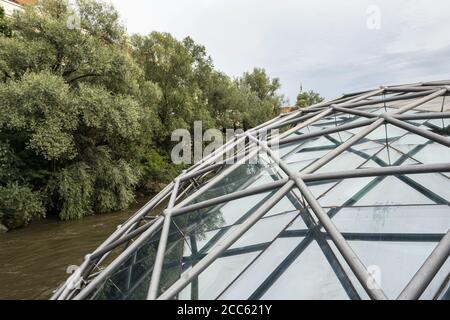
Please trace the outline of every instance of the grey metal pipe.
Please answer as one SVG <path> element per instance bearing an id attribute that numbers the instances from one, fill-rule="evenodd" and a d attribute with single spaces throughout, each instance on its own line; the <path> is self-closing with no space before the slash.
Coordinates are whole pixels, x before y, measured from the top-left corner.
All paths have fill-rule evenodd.
<path id="1" fill-rule="evenodd" d="M 249 153 L 249 154 L 239 161 L 230 166 L 211 180 L 205 185 L 193 194 L 189 196 L 174 207 L 177 209 L 180 208 L 191 202 L 203 194 L 212 187 L 225 177 L 234 171 L 243 163 L 240 162 L 243 162 L 257 154 L 258 150 L 254 150 Z"/>
<path id="2" fill-rule="evenodd" d="M 281 180 L 255 187 L 238 191 L 221 196 L 190 205 L 174 209 L 173 208 L 172 215 L 177 216 L 182 214 L 187 213 L 206 208 L 219 204 L 249 196 L 273 190 L 279 188 L 287 183 L 288 179 Z"/>
<path id="3" fill-rule="evenodd" d="M 413 120 L 419 120 L 440 119 L 449 119 L 450 117 L 450 112 L 432 112 L 428 113 L 407 114 L 397 115 L 392 116 L 396 119 L 404 121 Z"/>
<path id="4" fill-rule="evenodd" d="M 299 124 L 293 128 L 290 129 L 280 135 L 279 139 L 281 139 L 294 133 L 297 131 L 309 126 L 310 125 L 334 112 L 333 111 L 332 109 L 327 109 L 314 116 L 306 121 Z"/>
<path id="5" fill-rule="evenodd" d="M 332 105 L 334 106 L 330 107 L 336 111 L 337 111 L 349 114 L 360 116 L 367 118 L 376 118 L 379 116 L 376 114 L 360 110 L 347 108 L 340 107 L 336 105 Z"/>
<path id="6" fill-rule="evenodd" d="M 397 95 L 393 97 L 382 98 L 380 99 L 367 101 L 363 101 L 354 103 L 347 103 L 339 106 L 349 108 L 355 108 L 369 106 L 378 104 L 382 104 L 392 102 L 406 100 L 410 100 L 416 98 L 426 96 L 436 91 L 434 90 L 430 90 L 428 87 L 428 90 L 422 92 L 414 93 L 406 95 Z"/>
<path id="7" fill-rule="evenodd" d="M 213 164 L 209 166 L 191 173 L 188 173 L 182 177 L 181 178 L 181 182 L 183 182 L 199 176 L 205 173 L 207 173 L 214 170 L 219 168 L 223 166 L 225 163 L 222 162 L 220 163 Z"/>
<path id="8" fill-rule="evenodd" d="M 383 118 L 378 119 L 370 125 L 366 127 L 361 131 L 345 142 L 332 151 L 330 152 L 307 168 L 303 173 L 312 173 L 316 171 L 356 143 L 365 137 L 370 133 L 386 122 L 384 118 L 388 118 L 391 116 L 404 113 L 421 105 L 445 93 L 447 89 L 442 89 L 427 96 L 417 101 L 411 103 L 398 110 L 382 115 Z"/>
<path id="9" fill-rule="evenodd" d="M 281 188 L 269 199 L 243 222 L 236 230 L 215 247 L 202 259 L 189 270 L 182 274 L 180 278 L 157 299 L 160 300 L 167 300 L 172 298 L 189 284 L 189 283 L 218 258 L 229 248 L 246 232 L 254 225 L 271 209 L 291 190 L 294 185 L 294 181 L 289 181 Z"/>
<path id="10" fill-rule="evenodd" d="M 324 228 L 337 248 L 344 258 L 368 294 L 372 299 L 383 300 L 387 299 L 387 298 L 382 289 L 375 283 L 369 283 L 372 278 L 364 265 L 353 251 L 348 243 L 334 224 L 331 219 L 324 210 L 301 178 L 289 168 L 289 166 L 280 159 L 277 156 L 268 146 L 253 137 L 249 137 L 261 146 L 267 153 L 295 183 L 298 188 L 305 199 L 309 204 Z"/>
<path id="11" fill-rule="evenodd" d="M 203 159 L 198 163 L 194 166 L 193 170 L 188 170 L 187 174 L 197 171 L 213 163 L 218 159 L 228 152 L 229 150 L 234 148 L 237 144 L 238 145 L 246 140 L 242 138 L 238 138 L 237 136 L 231 140 L 221 147 Z"/>
<path id="12" fill-rule="evenodd" d="M 339 155 L 348 149 L 359 141 L 365 137 L 370 133 L 375 130 L 379 127 L 384 123 L 384 119 L 379 119 L 368 126 L 363 128 L 363 130 L 356 134 L 351 138 L 330 152 L 307 168 L 302 173 L 312 173 L 316 171 L 325 165 Z"/>
<path id="13" fill-rule="evenodd" d="M 125 239 L 130 229 L 134 226 L 155 206 L 168 196 L 173 187 L 173 183 L 168 186 L 145 206 L 134 216 L 130 219 L 107 239 L 96 251 L 100 252 L 111 245 L 116 243 L 116 240 L 120 238 Z M 376 129 L 375 124 L 378 122 L 384 123 L 385 119 L 379 119 L 373 122 L 370 118 L 367 123 L 368 126 L 360 133 L 359 132 L 360 137 L 357 135 L 339 147 L 328 154 L 304 172 L 306 174 L 313 172 L 330 161 L 336 156 L 358 141 L 367 134 Z M 442 89 L 424 97 L 423 99 L 416 101 L 400 109 L 383 116 L 392 121 L 399 121 L 403 125 L 408 124 L 398 120 L 413 119 L 420 115 L 397 115 L 414 108 L 437 97 L 447 93 L 448 87 Z M 204 170 L 201 174 L 209 172 L 207 166 L 225 153 L 228 149 L 233 148 L 238 144 L 239 138 L 235 138 L 222 147 L 214 153 L 202 160 L 202 162 L 194 166 L 189 170 L 189 174 L 196 172 L 194 171 Z M 314 108 L 318 108 L 322 106 L 330 105 L 332 103 L 322 103 L 303 110 L 292 113 L 286 116 L 281 116 L 277 119 L 273 119 L 260 126 L 260 130 L 264 130 L 270 125 L 282 126 L 299 120 L 294 118 L 303 112 L 314 112 Z M 396 87 L 391 87 L 369 92 L 355 97 L 344 103 L 338 105 L 339 108 L 347 106 L 350 107 L 354 106 L 360 101 L 375 95 L 381 94 L 385 91 Z M 150 230 L 155 228 L 155 226 L 160 227 L 162 223 L 161 216 L 160 216 L 149 229 L 144 232 L 132 245 L 133 245 L 137 242 L 141 243 L 143 238 Z M 200 190 L 204 191 L 195 194 L 189 198 L 193 200 L 226 175 L 224 171 L 219 179 L 214 179 L 203 188 Z M 392 97 L 386 99 L 391 99 L 395 98 L 399 100 L 410 99 L 415 95 L 422 96 L 430 91 L 426 91 L 408 95 Z M 435 141 L 444 137 L 436 135 L 431 139 L 429 134 L 432 133 L 413 126 L 415 129 L 419 129 L 422 134 L 428 135 L 427 138 Z M 287 141 L 286 143 L 297 141 L 297 137 L 291 137 L 284 139 L 287 133 L 284 133 L 280 142 Z M 360 102 L 361 105 L 367 105 L 371 103 L 380 103 L 380 101 L 373 100 Z M 441 85 L 436 83 L 431 84 L 431 83 L 424 84 L 429 90 L 431 85 L 435 86 Z M 57 290 L 58 295 L 59 295 L 68 288 L 64 287 Z M 251 152 L 253 155 L 257 153 L 260 148 L 257 148 Z M 318 132 L 319 135 L 327 134 L 325 129 L 321 132 Z M 299 140 L 304 139 L 310 135 L 302 135 Z M 83 289 L 77 297 L 78 298 L 82 292 L 91 285 L 92 281 L 87 287 Z M 187 203 L 186 198 L 183 204 L 180 203 L 180 208 Z M 368 174 L 368 172 L 359 172 L 356 174 Z M 308 123 L 309 124 L 319 120 L 321 118 L 318 118 L 313 121 Z M 325 114 L 330 112 L 326 110 L 320 113 Z M 410 85 L 411 91 L 414 91 L 413 85 Z M 236 165 L 233 170 L 226 171 L 229 173 L 238 167 Z M 449 85 L 450 83 L 444 82 L 442 85 Z M 291 134 L 294 127 L 288 134 Z M 410 127 L 407 131 L 412 131 Z M 245 142 L 245 137 L 241 140 Z M 99 275 L 99 276 L 103 276 L 103 272 Z M 446 138 L 445 145 L 448 143 Z M 435 118 L 441 118 L 436 115 Z M 111 265 L 104 270 L 106 271 Z M 292 138 L 296 140 L 288 140 Z M 115 260 L 112 264 L 116 264 Z M 404 92 L 408 91 L 406 88 Z M 330 101 L 337 101 L 335 99 Z M 317 175 L 310 175 L 317 177 Z M 213 199 L 212 199 L 212 201 L 218 201 Z M 301 126 L 305 124 L 300 124 Z M 382 172 L 377 173 L 382 174 Z M 93 281 L 97 279 L 96 277 Z"/>
<path id="14" fill-rule="evenodd" d="M 83 277 L 91 271 L 93 267 L 92 261 L 98 258 L 100 253 L 103 255 L 108 253 L 110 250 L 106 251 L 105 248 L 109 247 L 113 243 L 119 239 L 136 223 L 144 216 L 162 201 L 169 193 L 173 183 L 171 183 L 165 187 L 162 191 L 151 200 L 143 207 L 132 217 L 122 225 L 117 228 L 100 246 L 96 248 L 94 252 L 86 256 L 85 261 L 89 259 L 88 263 L 82 263 L 83 268 L 79 274 Z M 68 283 L 67 282 L 62 286 L 64 291 Z M 100 264 L 104 257 L 100 260 L 96 262 Z M 56 298 L 55 294 L 52 298 Z M 61 293 L 57 292 L 59 294 Z"/>
<path id="15" fill-rule="evenodd" d="M 424 86 L 446 86 L 450 85 L 450 80 L 446 80 L 444 81 L 431 81 L 423 83 Z"/>
<path id="16" fill-rule="evenodd" d="M 309 113 L 305 115 L 285 121 L 281 123 L 269 126 L 262 129 L 261 130 L 267 131 L 271 130 L 278 129 L 287 125 L 300 122 L 301 121 L 307 120 L 311 118 L 320 112 L 319 110 L 319 112 Z"/>
<path id="17" fill-rule="evenodd" d="M 443 164 L 430 164 L 422 165 L 400 166 L 383 167 L 379 168 L 361 169 L 327 173 L 300 174 L 299 177 L 303 179 L 306 182 L 312 182 L 328 180 L 337 180 L 364 177 L 369 177 L 384 176 L 402 174 L 416 174 L 440 172 L 450 172 L 450 164 L 445 163 Z M 197 203 L 172 210 L 172 216 L 176 216 L 191 212 L 238 199 L 257 194 L 262 193 L 276 189 L 284 185 L 289 179 L 281 179 L 283 180 L 276 181 L 252 188 L 241 190 L 225 195 L 210 199 Z"/>
<path id="18" fill-rule="evenodd" d="M 175 183 L 167 209 L 165 211 L 164 222 L 157 251 L 152 274 L 149 288 L 147 298 L 147 300 L 152 300 L 156 299 L 158 292 L 161 275 L 164 259 L 168 238 L 170 229 L 172 213 L 172 208 L 174 207 L 177 196 L 178 190 L 180 183 L 180 178 L 175 179 Z"/>
<path id="19" fill-rule="evenodd" d="M 398 298 L 400 300 L 415 300 L 420 298 L 420 297 L 431 282 L 450 255 L 450 230 L 447 233 L 430 255 L 422 266 L 410 281 Z"/>
<path id="20" fill-rule="evenodd" d="M 387 88 L 386 91 L 389 92 L 421 92 L 433 90 L 434 89 L 432 87 L 430 90 L 430 86 L 423 86 L 419 87 L 415 86 L 412 86 L 408 87 L 397 87 Z M 435 89 L 442 89 L 437 86 Z"/>
<path id="21" fill-rule="evenodd" d="M 331 134 L 348 130 L 350 130 L 372 124 L 376 119 L 365 119 L 360 121 L 355 121 L 348 124 L 342 125 L 332 128 L 322 130 L 318 131 L 312 133 L 289 137 L 282 139 L 277 143 L 280 145 L 282 145 L 309 139 L 323 136 L 324 135 Z M 269 141 L 269 146 L 272 145 Z"/>
<path id="22" fill-rule="evenodd" d="M 278 137 L 279 141 L 286 137 L 295 132 L 302 129 L 327 116 L 333 113 L 333 108 L 329 108 L 324 110 L 310 119 L 287 131 Z M 343 106 L 354 103 L 359 101 L 364 100 L 370 97 L 375 96 L 384 92 L 384 89 L 377 89 L 379 90 L 372 91 L 352 99 L 348 102 L 343 104 L 335 105 L 336 106 Z"/>
<path id="23" fill-rule="evenodd" d="M 389 117 L 390 116 L 404 113 L 419 106 L 440 96 L 444 95 L 447 91 L 447 89 L 442 89 L 433 93 L 411 103 L 399 109 L 392 112 L 388 112 Z"/>
<path id="24" fill-rule="evenodd" d="M 151 227 L 151 225 L 156 221 L 154 220 L 150 222 L 123 236 L 99 250 L 96 250 L 95 253 L 91 254 L 91 261 L 94 261 L 102 256 L 107 253 L 113 250 L 119 246 L 129 241 L 143 233 L 146 230 Z"/>
<path id="25" fill-rule="evenodd" d="M 341 254 L 364 288 L 367 293 L 372 299 L 379 300 L 387 300 L 387 297 L 383 291 L 369 273 L 364 265 L 352 249 L 346 240 L 334 224 L 331 219 L 323 209 L 317 200 L 303 181 L 301 178 L 294 178 L 297 186 L 326 231 Z"/>
<path id="26" fill-rule="evenodd" d="M 385 120 L 390 123 L 396 126 L 401 128 L 419 135 L 428 139 L 449 147 L 450 147 L 450 139 L 446 137 L 440 135 L 427 130 L 422 129 L 413 125 L 407 123 L 403 121 L 398 120 L 392 117 L 386 117 Z"/>
<path id="27" fill-rule="evenodd" d="M 311 182 L 327 180 L 337 180 L 363 177 L 386 176 L 393 175 L 416 174 L 428 173 L 443 172 L 450 172 L 450 163 L 444 163 L 442 164 L 411 165 L 409 166 L 396 166 L 364 169 L 360 169 L 336 172 L 324 173 L 305 174 L 299 176 L 306 182 Z"/>
<path id="28" fill-rule="evenodd" d="M 360 95 L 357 96 L 353 99 L 345 103 L 339 104 L 339 106 L 344 107 L 353 105 L 353 104 L 367 99 L 384 93 L 385 92 L 385 88 L 381 88 L 373 91 L 368 91 L 367 93 Z"/>
<path id="29" fill-rule="evenodd" d="M 123 263 L 128 259 L 130 254 L 131 254 L 136 250 L 158 230 L 162 225 L 164 220 L 163 216 L 159 216 L 156 220 L 154 224 L 148 229 L 135 241 L 127 248 L 110 264 L 96 277 L 83 289 L 81 290 L 79 294 L 74 297 L 74 300 L 82 300 L 88 297 L 88 295 L 104 281 Z"/>

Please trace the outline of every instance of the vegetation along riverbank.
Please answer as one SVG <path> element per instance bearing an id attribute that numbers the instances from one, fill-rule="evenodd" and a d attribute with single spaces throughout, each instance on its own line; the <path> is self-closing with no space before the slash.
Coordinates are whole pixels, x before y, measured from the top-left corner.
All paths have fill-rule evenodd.
<path id="1" fill-rule="evenodd" d="M 136 193 L 150 194 L 157 191 L 184 168 L 170 163 L 171 134 L 174 129 L 182 128 L 191 130 L 195 121 L 202 121 L 203 129 L 250 128 L 270 119 L 279 112 L 284 98 L 279 92 L 281 82 L 268 76 L 264 69 L 256 68 L 237 78 L 232 78 L 216 69 L 205 47 L 188 37 L 180 41 L 167 33 L 153 32 L 147 35 L 129 35 L 120 20 L 118 13 L 111 5 L 96 1 L 77 0 L 79 24 L 73 22 L 74 11 L 63 0 L 44 0 L 8 18 L 0 17 L 0 232 L 22 227 L 37 219 L 52 215 L 62 220 L 76 220 L 88 215 L 125 210 L 134 200 Z"/>

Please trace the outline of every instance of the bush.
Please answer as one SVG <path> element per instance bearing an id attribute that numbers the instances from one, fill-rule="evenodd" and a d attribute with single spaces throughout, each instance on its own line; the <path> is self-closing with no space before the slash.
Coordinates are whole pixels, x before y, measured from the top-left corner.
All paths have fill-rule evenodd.
<path id="1" fill-rule="evenodd" d="M 192 130 L 194 121 L 202 121 L 205 129 L 216 127 L 223 129 L 254 126 L 271 118 L 278 109 L 282 97 L 278 95 L 279 81 L 268 77 L 263 69 L 257 69 L 236 80 L 216 71 L 206 49 L 189 38 L 180 41 L 169 34 L 154 32 L 147 36 L 128 36 L 113 7 L 105 3 L 89 0 L 77 0 L 77 8 L 81 16 L 81 28 L 67 29 L 67 21 L 74 15 L 69 3 L 62 0 L 40 0 L 36 6 L 28 6 L 5 23 L 0 11 L 0 184 L 1 191 L 0 222 L 11 228 L 17 228 L 46 213 L 53 213 L 63 220 L 78 219 L 88 215 L 125 209 L 134 201 L 136 186 L 145 192 L 156 193 L 184 168 L 171 163 L 169 155 L 174 144 L 170 139 L 172 131 L 179 128 Z"/>
<path id="2" fill-rule="evenodd" d="M 38 192 L 33 192 L 31 188 L 27 186 L 22 186 L 17 183 L 12 183 L 4 187 L 0 187 L 0 223 L 5 225 L 9 229 L 13 229 L 21 227 L 28 224 L 32 220 L 35 218 L 45 217 L 45 211 L 42 202 L 41 197 Z"/>

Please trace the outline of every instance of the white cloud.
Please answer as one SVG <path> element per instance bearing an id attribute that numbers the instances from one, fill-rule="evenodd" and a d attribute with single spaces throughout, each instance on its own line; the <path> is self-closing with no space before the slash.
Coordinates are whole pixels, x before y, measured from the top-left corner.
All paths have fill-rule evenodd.
<path id="1" fill-rule="evenodd" d="M 189 36 L 206 46 L 218 68 L 235 77 L 255 66 L 266 68 L 271 76 L 279 77 L 283 86 L 282 91 L 294 101 L 301 82 L 308 89 L 314 89 L 330 97 L 346 92 L 383 84 L 399 82 L 411 82 L 436 78 L 450 78 L 450 61 L 448 57 L 450 42 L 450 2 L 443 0 L 428 1 L 424 0 L 371 1 L 367 0 L 269 0 L 265 1 L 255 0 L 111 0 L 121 14 L 131 33 L 147 33 L 154 30 L 170 32 L 178 38 Z M 381 11 L 381 30 L 368 30 L 366 26 L 367 15 L 366 10 L 371 5 L 378 5 Z"/>

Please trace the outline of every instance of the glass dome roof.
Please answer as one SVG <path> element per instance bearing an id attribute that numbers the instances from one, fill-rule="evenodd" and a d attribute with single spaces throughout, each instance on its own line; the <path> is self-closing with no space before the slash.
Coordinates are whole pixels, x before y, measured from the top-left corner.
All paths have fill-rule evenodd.
<path id="1" fill-rule="evenodd" d="M 449 299 L 450 247 L 450 81 L 384 87 L 371 91 L 350 94 L 278 117 L 235 138 L 218 150 L 184 172 L 132 217 L 122 225 L 97 249 L 86 257 L 79 269 L 55 291 L 53 299 L 354 299 Z M 266 134 L 277 128 L 279 133 Z"/>

